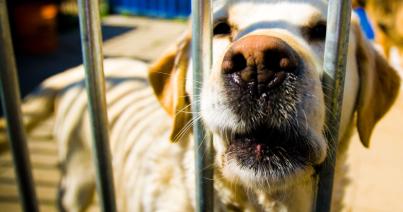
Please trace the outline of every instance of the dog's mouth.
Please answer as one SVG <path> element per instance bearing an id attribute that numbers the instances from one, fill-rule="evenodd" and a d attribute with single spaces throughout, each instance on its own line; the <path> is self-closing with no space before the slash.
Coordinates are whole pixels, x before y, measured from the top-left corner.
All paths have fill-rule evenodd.
<path id="1" fill-rule="evenodd" d="M 226 154 L 227 161 L 235 162 L 238 167 L 245 171 L 253 172 L 255 176 L 266 178 L 267 182 L 281 181 L 286 179 L 286 177 L 293 176 L 299 171 L 304 170 L 315 165 L 318 155 L 317 149 L 311 145 L 313 137 L 308 132 L 304 133 L 288 132 L 277 129 L 262 127 L 244 134 L 236 134 L 229 139 Z"/>

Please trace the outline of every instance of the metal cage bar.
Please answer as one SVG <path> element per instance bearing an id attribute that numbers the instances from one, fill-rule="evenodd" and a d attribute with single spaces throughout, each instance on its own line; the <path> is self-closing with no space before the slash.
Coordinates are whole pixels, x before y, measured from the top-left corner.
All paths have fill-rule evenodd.
<path id="1" fill-rule="evenodd" d="M 327 128 L 325 133 L 329 145 L 327 158 L 321 168 L 320 167 L 318 186 L 317 190 L 315 212 L 325 212 L 330 211 L 331 205 L 334 170 L 336 162 L 336 154 L 338 143 L 338 137 L 343 97 L 344 84 L 350 26 L 351 10 L 351 0 L 330 0 L 328 8 L 327 32 L 324 57 L 324 74 L 322 80 L 326 104 L 329 109 L 326 116 L 327 117 L 326 124 Z"/>
<path id="2" fill-rule="evenodd" d="M 211 39 L 212 35 L 211 24 L 212 20 L 211 5 L 211 0 L 192 0 L 192 53 L 193 75 L 193 83 L 193 98 L 192 106 L 193 114 L 200 115 L 200 101 L 201 85 L 203 81 L 203 77 L 208 74 L 211 66 Z M 213 158 L 211 136 L 205 130 L 199 117 L 194 117 L 194 121 L 193 130 L 195 142 L 194 145 L 195 153 L 196 203 L 196 211 L 200 212 L 209 211 L 213 211 L 213 201 L 214 199 L 213 194 L 214 190 L 213 183 Z"/>
<path id="3" fill-rule="evenodd" d="M 86 86 L 88 95 L 89 109 L 92 131 L 92 143 L 94 151 L 93 157 L 96 169 L 96 175 L 97 189 L 101 205 L 103 211 L 108 212 L 116 211 L 115 194 L 109 142 L 109 134 L 107 113 L 106 108 L 105 83 L 103 67 L 102 38 L 100 25 L 99 0 L 78 0 L 82 51 L 86 77 Z"/>
<path id="4" fill-rule="evenodd" d="M 24 211 L 38 211 L 38 204 L 34 184 L 26 137 L 22 119 L 22 114 L 20 106 L 21 100 L 14 54 L 10 32 L 6 1 L 4 0 L 0 0 L 0 86 L 2 106 L 6 117 L 8 136 L 13 158 L 15 171 L 17 179 L 20 199 L 22 203 L 22 207 Z"/>

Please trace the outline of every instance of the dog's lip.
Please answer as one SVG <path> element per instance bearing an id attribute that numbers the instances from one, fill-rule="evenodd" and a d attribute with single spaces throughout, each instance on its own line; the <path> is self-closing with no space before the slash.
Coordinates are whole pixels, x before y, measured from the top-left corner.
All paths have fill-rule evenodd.
<path id="1" fill-rule="evenodd" d="M 309 154 L 310 150 L 304 143 L 307 142 L 308 136 L 304 135 L 296 134 L 278 129 L 274 128 L 264 127 L 250 131 L 247 133 L 237 133 L 229 138 L 227 153 L 231 155 L 232 158 L 236 159 L 241 166 L 253 169 L 266 168 L 271 169 L 280 164 L 288 164 L 292 163 L 298 166 L 305 166 L 311 163 Z"/>
<path id="2" fill-rule="evenodd" d="M 288 148 L 289 145 L 292 145 L 290 141 L 292 140 L 287 133 L 277 129 L 265 127 L 263 127 L 256 129 L 252 130 L 246 133 L 237 133 L 232 136 L 229 141 L 229 145 L 241 146 L 247 148 L 253 148 L 256 156 L 260 156 L 271 153 L 273 149 L 283 149 L 286 147 Z"/>
<path id="3" fill-rule="evenodd" d="M 275 139 L 271 139 L 270 136 L 265 136 L 261 134 L 257 135 L 253 135 L 253 133 L 250 133 L 246 134 L 237 134 L 229 140 L 229 145 L 232 146 L 244 149 L 248 149 L 249 151 L 250 156 L 254 157 L 257 161 L 259 161 L 269 157 L 273 151 L 271 150 L 275 149 L 282 148 L 281 146 L 277 144 L 279 140 Z"/>
<path id="4" fill-rule="evenodd" d="M 290 134 L 281 130 L 275 128 L 265 127 L 262 127 L 251 130 L 250 130 L 244 133 L 234 133 L 230 138 L 229 144 L 238 142 L 245 141 L 249 143 L 265 145 L 271 144 L 272 145 L 276 145 L 280 142 L 284 140 L 288 140 L 290 138 Z"/>

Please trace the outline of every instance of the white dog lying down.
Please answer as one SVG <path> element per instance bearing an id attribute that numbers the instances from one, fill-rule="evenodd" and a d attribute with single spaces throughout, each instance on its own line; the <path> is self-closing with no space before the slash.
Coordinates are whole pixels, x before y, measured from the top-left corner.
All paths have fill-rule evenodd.
<path id="1" fill-rule="evenodd" d="M 309 211 L 311 207 L 314 167 L 322 163 L 326 157 L 327 143 L 323 134 L 325 127 L 325 106 L 321 83 L 327 7 L 326 1 L 312 0 L 260 0 L 252 1 L 214 1 L 213 68 L 202 89 L 202 110 L 197 118 L 201 118 L 214 137 L 215 161 L 215 206 L 217 211 Z M 173 49 L 149 68 L 150 88 L 146 80 L 146 66 L 139 62 L 115 59 L 105 61 L 107 76 L 107 94 L 114 174 L 119 211 L 191 211 L 194 207 L 194 165 L 190 107 L 192 82 L 189 69 L 190 36 L 184 36 Z M 86 108 L 87 102 L 82 80 L 82 67 L 75 69 L 53 77 L 44 82 L 39 90 L 26 99 L 23 109 L 29 130 L 44 118 L 55 115 L 54 135 L 59 143 L 63 174 L 60 186 L 60 206 L 69 211 L 79 211 L 88 206 L 94 193 L 95 177 L 91 160 L 90 129 Z M 369 146 L 370 135 L 375 125 L 391 106 L 398 92 L 399 79 L 395 72 L 364 38 L 354 19 L 351 30 L 338 155 L 338 167 L 342 161 L 353 129 L 357 127 L 363 146 Z"/>

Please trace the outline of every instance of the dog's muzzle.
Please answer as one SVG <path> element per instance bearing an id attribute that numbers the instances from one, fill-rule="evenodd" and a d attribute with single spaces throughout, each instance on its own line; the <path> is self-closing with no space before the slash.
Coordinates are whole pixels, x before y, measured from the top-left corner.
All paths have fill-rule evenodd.
<path id="1" fill-rule="evenodd" d="M 248 179 L 259 183 L 259 179 L 274 184 L 282 182 L 290 176 L 294 176 L 302 170 L 307 170 L 321 160 L 323 155 L 322 138 L 319 133 L 309 126 L 306 120 L 304 104 L 307 90 L 307 72 L 312 71 L 309 63 L 304 61 L 299 53 L 281 38 L 264 35 L 248 35 L 232 43 L 232 44 L 224 55 L 221 68 L 221 73 L 223 85 L 222 100 L 230 111 L 231 116 L 237 121 L 223 130 L 223 137 L 228 145 L 225 151 L 225 162 L 237 164 L 229 167 L 235 167 L 248 173 L 253 173 L 254 179 Z"/>

